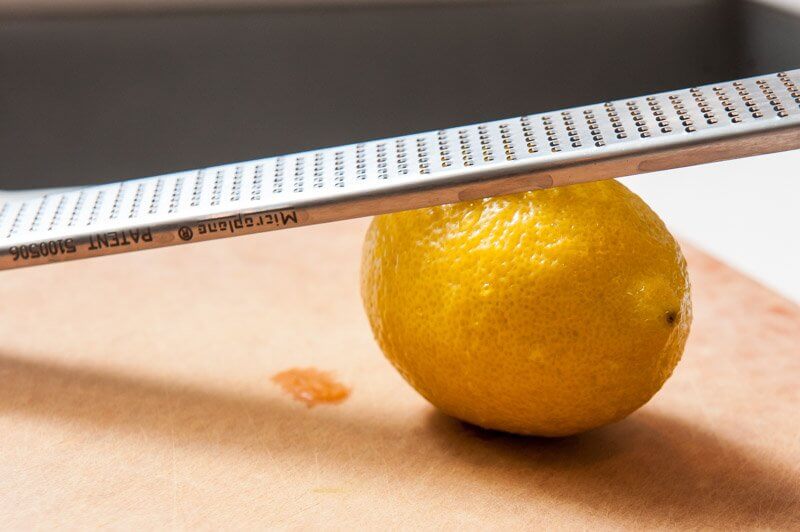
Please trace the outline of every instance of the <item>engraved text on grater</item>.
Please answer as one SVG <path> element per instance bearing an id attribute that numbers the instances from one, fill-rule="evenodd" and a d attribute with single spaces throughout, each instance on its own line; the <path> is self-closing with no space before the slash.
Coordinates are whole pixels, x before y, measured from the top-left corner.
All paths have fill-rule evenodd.
<path id="1" fill-rule="evenodd" d="M 14 261 L 33 259 L 44 257 L 76 253 L 77 249 L 73 238 L 54 240 L 9 247 L 9 253 Z"/>
<path id="2" fill-rule="evenodd" d="M 86 249 L 89 251 L 97 251 L 108 248 L 116 248 L 114 247 L 137 245 L 141 243 L 149 243 L 153 241 L 153 235 L 152 228 L 139 228 L 124 230 L 112 231 L 90 235 L 88 237 L 88 245 Z"/>
<path id="3" fill-rule="evenodd" d="M 272 226 L 276 229 L 299 224 L 297 210 L 282 210 L 280 211 L 269 211 L 251 214 L 240 214 L 223 218 L 204 221 L 191 225 L 183 225 L 179 231 L 179 237 L 186 242 L 191 239 L 193 235 L 211 235 L 218 232 L 232 234 L 250 232 L 254 230 L 262 231 Z"/>

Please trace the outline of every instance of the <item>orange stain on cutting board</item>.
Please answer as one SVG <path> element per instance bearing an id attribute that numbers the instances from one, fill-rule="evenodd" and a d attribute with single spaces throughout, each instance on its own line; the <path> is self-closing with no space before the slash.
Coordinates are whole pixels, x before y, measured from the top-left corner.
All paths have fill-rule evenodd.
<path id="1" fill-rule="evenodd" d="M 309 408 L 321 404 L 338 404 L 347 399 L 351 393 L 351 389 L 335 380 L 330 372 L 322 371 L 315 368 L 294 368 L 277 373 L 272 377 L 272 381 L 279 385 L 287 393 L 292 395 L 294 399 L 305 403 Z"/>

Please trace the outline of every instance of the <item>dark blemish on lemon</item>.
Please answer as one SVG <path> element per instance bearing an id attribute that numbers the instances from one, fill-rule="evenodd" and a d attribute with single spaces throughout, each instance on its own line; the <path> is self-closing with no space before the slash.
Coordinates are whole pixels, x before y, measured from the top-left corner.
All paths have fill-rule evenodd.
<path id="1" fill-rule="evenodd" d="M 665 319 L 666 321 L 670 326 L 675 324 L 677 322 L 678 316 L 677 312 L 675 311 L 668 311 L 665 315 Z"/>
<path id="2" fill-rule="evenodd" d="M 338 404 L 347 399 L 351 393 L 351 389 L 335 380 L 330 372 L 323 371 L 313 368 L 293 368 L 273 375 L 272 381 L 279 385 L 282 389 L 296 400 L 304 403 L 310 408 L 319 404 Z"/>

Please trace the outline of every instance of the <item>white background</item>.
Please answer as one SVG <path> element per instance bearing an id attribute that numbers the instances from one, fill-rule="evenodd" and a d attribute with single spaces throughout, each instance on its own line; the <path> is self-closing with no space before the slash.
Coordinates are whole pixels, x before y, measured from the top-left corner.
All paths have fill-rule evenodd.
<path id="1" fill-rule="evenodd" d="M 800 303 L 800 150 L 629 177 L 621 180 L 650 204 L 677 236 L 707 251 L 771 288 Z"/>

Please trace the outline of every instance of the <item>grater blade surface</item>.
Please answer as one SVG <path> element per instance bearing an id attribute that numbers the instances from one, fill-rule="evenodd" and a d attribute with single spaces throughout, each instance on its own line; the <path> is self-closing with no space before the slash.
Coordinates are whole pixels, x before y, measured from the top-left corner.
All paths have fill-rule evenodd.
<path id="1" fill-rule="evenodd" d="M 20 193 L 0 193 L 0 270 L 267 231 L 596 180 L 800 148 L 800 69 L 740 80 L 478 124 L 96 186 Z"/>

